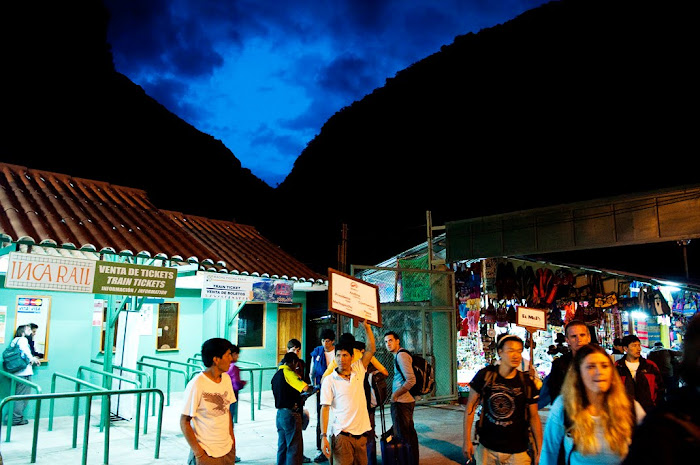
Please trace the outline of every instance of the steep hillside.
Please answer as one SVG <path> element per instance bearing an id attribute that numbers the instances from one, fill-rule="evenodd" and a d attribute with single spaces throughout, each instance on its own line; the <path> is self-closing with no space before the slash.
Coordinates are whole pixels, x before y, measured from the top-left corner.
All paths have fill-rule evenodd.
<path id="1" fill-rule="evenodd" d="M 157 207 L 254 224 L 260 208 L 269 199 L 272 189 L 241 165 L 238 159 L 218 140 L 199 131 L 167 110 L 124 76 L 115 72 L 106 38 L 108 15 L 100 0 L 75 2 L 65 1 L 43 2 L 41 7 L 28 2 L 15 2 L 4 6 L 1 47 L 5 71 L 2 78 L 3 108 L 2 136 L 0 140 L 0 161 L 145 189 Z"/>
<path id="2" fill-rule="evenodd" d="M 299 157 L 291 173 L 275 194 L 308 201 L 313 207 L 301 221 L 314 227 L 315 234 L 289 237 L 288 246 L 301 255 L 321 253 L 322 248 L 332 262 L 342 222 L 349 226 L 349 262 L 371 264 L 425 240 L 425 210 L 432 210 L 434 223 L 623 193 L 697 182 L 697 174 L 687 168 L 697 150 L 686 109 L 691 103 L 691 69 L 697 35 L 688 3 L 621 0 L 562 0 L 533 9 L 504 24 L 456 38 L 452 44 L 403 71 L 372 94 L 335 114 Z M 319 209 L 331 216 L 321 223 Z"/>

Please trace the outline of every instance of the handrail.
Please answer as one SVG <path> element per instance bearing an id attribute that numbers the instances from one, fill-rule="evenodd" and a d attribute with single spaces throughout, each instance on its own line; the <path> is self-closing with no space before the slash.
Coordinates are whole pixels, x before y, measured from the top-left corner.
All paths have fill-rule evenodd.
<path id="1" fill-rule="evenodd" d="M 190 356 L 187 360 L 187 363 L 194 362 L 200 362 L 202 361 L 202 357 L 200 352 L 196 353 L 191 357 Z"/>
<path id="2" fill-rule="evenodd" d="M 193 364 L 186 362 L 181 362 L 159 357 L 153 356 L 145 355 L 140 358 L 142 362 L 144 359 L 149 360 L 153 360 L 161 362 L 166 362 L 168 368 L 172 368 L 172 364 L 180 365 L 186 367 L 187 376 L 186 378 L 185 385 L 193 377 L 196 372 L 192 372 L 192 369 L 199 371 L 203 370 L 201 364 Z M 168 391 L 170 390 L 171 376 L 169 371 L 168 374 Z"/>
<path id="3" fill-rule="evenodd" d="M 167 400 L 166 405 L 169 406 L 170 404 L 170 373 L 173 372 L 182 374 L 184 378 L 185 386 L 189 380 L 188 374 L 185 371 L 159 365 L 149 363 L 141 361 L 136 361 L 137 366 L 145 366 L 153 368 L 153 386 L 155 389 L 157 380 L 156 375 L 156 370 L 159 369 L 164 370 L 168 372 L 167 395 Z M 155 403 L 152 407 L 155 408 Z"/>
<path id="4" fill-rule="evenodd" d="M 147 372 L 117 365 L 112 365 L 112 370 L 116 369 L 127 372 L 136 374 L 140 378 L 141 386 L 144 386 L 143 380 L 141 378 L 145 377 L 146 379 L 145 387 L 150 388 L 151 386 L 151 376 Z M 148 424 L 148 416 L 150 395 L 147 395 L 145 404 L 144 413 L 144 422 L 143 435 L 147 434 Z M 104 366 L 104 362 L 100 360 L 92 359 L 91 358 L 90 362 Z"/>
<path id="5" fill-rule="evenodd" d="M 37 384 L 30 381 L 26 379 L 7 372 L 3 370 L 0 370 L 0 374 L 10 379 L 10 389 L 9 396 L 15 395 L 16 389 L 16 383 L 19 382 L 27 385 L 31 388 L 35 389 L 38 393 L 42 393 L 41 387 Z M 11 434 L 12 424 L 11 416 L 13 408 L 13 404 L 11 402 L 8 408 L 7 438 L 6 442 L 10 441 Z M 4 418 L 4 415 L 2 413 L 2 409 L 0 409 L 0 419 Z"/>
<path id="6" fill-rule="evenodd" d="M 55 394 L 56 379 L 59 378 L 70 380 L 76 383 L 76 391 L 80 392 L 80 386 L 84 385 L 98 391 L 107 391 L 106 388 L 88 382 L 81 379 L 56 372 L 52 374 L 51 389 L 51 393 Z M 73 404 L 73 447 L 75 448 L 77 444 L 77 432 L 79 409 L 78 399 L 75 397 Z M 53 397 L 50 401 L 48 431 L 52 431 L 53 427 L 54 400 Z"/>
<path id="7" fill-rule="evenodd" d="M 107 377 L 125 382 L 134 384 L 134 388 L 138 389 L 142 387 L 140 381 L 133 380 L 128 378 L 101 370 L 98 370 L 84 365 L 80 365 L 77 371 L 78 378 L 80 378 L 83 371 L 85 371 L 102 375 L 103 377 Z M 140 427 L 141 397 L 141 395 L 138 395 L 136 401 L 135 430 L 134 445 L 134 449 L 138 451 L 138 435 Z M 103 414 L 106 413 L 106 415 L 103 415 L 103 420 L 109 421 L 109 411 L 104 410 L 103 406 Z M 104 421 L 100 425 L 100 431 L 103 431 Z"/>
<path id="8" fill-rule="evenodd" d="M 237 364 L 241 363 L 246 364 L 250 364 L 258 367 L 262 367 L 262 364 L 258 362 L 248 361 L 243 360 L 239 360 L 235 363 Z"/>
<path id="9" fill-rule="evenodd" d="M 41 400 L 46 399 L 87 397 L 86 406 L 86 415 L 84 427 L 84 439 L 83 448 L 82 465 L 86 465 L 89 434 L 90 410 L 92 398 L 96 396 L 105 396 L 108 407 L 111 401 L 111 395 L 117 394 L 118 395 L 152 393 L 158 394 L 161 400 L 158 417 L 154 459 L 158 459 L 159 455 L 164 402 L 163 403 L 164 396 L 162 391 L 156 388 L 141 388 L 143 389 L 122 390 L 84 391 L 60 393 L 20 395 L 9 396 L 0 401 L 0 412 L 5 404 L 17 400 L 36 400 L 33 436 L 32 443 L 31 459 L 30 463 L 36 463 L 36 456 L 38 440 L 38 432 L 41 404 Z M 103 464 L 108 465 L 109 459 L 110 422 L 107 422 L 105 430 L 104 453 L 104 457 Z"/>
<path id="10" fill-rule="evenodd" d="M 254 421 L 255 388 L 255 383 L 253 371 L 259 371 L 260 390 L 258 396 L 258 410 L 262 409 L 261 408 L 262 390 L 262 383 L 263 371 L 268 370 L 276 370 L 280 367 L 276 366 L 270 366 L 266 367 L 241 368 L 240 369 L 241 372 L 246 371 L 250 371 L 251 399 L 251 420 Z"/>

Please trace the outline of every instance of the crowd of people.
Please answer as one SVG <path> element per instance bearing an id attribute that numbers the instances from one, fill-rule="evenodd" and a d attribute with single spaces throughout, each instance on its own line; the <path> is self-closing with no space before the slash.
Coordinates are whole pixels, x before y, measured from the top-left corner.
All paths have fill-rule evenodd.
<path id="1" fill-rule="evenodd" d="M 479 370 L 470 383 L 470 393 L 464 410 L 463 452 L 469 463 L 482 465 L 521 464 L 559 465 L 616 464 L 673 464 L 700 451 L 700 315 L 689 320 L 681 360 L 672 373 L 662 372 L 657 363 L 642 356 L 640 339 L 632 334 L 618 341 L 622 354 L 617 358 L 592 340 L 586 324 L 574 319 L 565 326 L 563 337 L 567 348 L 555 359 L 550 373 L 543 383 L 536 383 L 531 372 L 521 372 L 524 340 L 508 333 L 497 341 L 498 362 Z M 271 383 L 277 411 L 277 465 L 291 465 L 332 460 L 335 465 L 364 465 L 376 463 L 375 394 L 368 387 L 370 374 L 388 376 L 388 370 L 375 358 L 376 342 L 371 326 L 364 321 L 365 342 L 345 333 L 337 341 L 333 330 L 323 330 L 319 345 L 311 353 L 308 373 L 300 356 L 301 344 L 292 338 Z M 225 339 L 213 338 L 202 344 L 202 359 L 206 369 L 188 382 L 180 425 L 190 448 L 189 465 L 229 465 L 240 460 L 235 453 L 234 418 L 238 392 L 243 386 L 235 366 L 240 350 Z M 410 353 L 402 349 L 399 335 L 391 331 L 383 335 L 386 348 L 394 357 L 394 375 L 389 392 L 393 433 L 410 450 L 410 465 L 420 463 L 419 445 L 413 418 L 415 399 L 409 392 L 415 381 Z M 315 393 L 317 410 L 316 457 L 304 457 L 302 432 L 310 421 L 304 402 Z M 543 428 L 538 410 L 543 408 L 538 385 L 548 392 L 549 415 Z"/>
<path id="2" fill-rule="evenodd" d="M 304 361 L 300 358 L 301 344 L 296 338 L 289 341 L 287 350 L 270 382 L 277 410 L 276 425 L 278 434 L 277 465 L 295 465 L 312 461 L 303 454 L 303 431 L 309 423 L 309 413 L 304 407 L 309 396 L 317 394 L 317 454 L 313 461 L 319 463 L 331 460 L 337 465 L 364 465 L 376 463 L 375 410 L 385 393 L 371 391 L 370 376 L 388 376 L 389 372 L 374 356 L 376 344 L 371 326 L 364 320 L 365 341 L 356 340 L 350 333 L 342 334 L 337 343 L 333 330 L 324 330 L 321 334 L 321 344 L 310 353 L 310 367 L 307 373 Z M 188 465 L 229 465 L 242 459 L 236 456 L 234 423 L 238 392 L 243 386 L 236 364 L 241 349 L 224 338 L 212 338 L 202 344 L 202 362 L 206 368 L 191 379 L 185 388 L 185 400 L 180 421 L 181 430 L 190 447 Z M 399 334 L 389 331 L 384 337 L 386 349 L 394 355 L 396 368 L 392 384 L 391 413 L 393 431 L 397 441 L 404 443 L 410 452 L 412 464 L 419 464 L 419 446 L 413 418 L 415 400 L 409 391 L 416 381 L 410 353 L 402 349 Z"/>

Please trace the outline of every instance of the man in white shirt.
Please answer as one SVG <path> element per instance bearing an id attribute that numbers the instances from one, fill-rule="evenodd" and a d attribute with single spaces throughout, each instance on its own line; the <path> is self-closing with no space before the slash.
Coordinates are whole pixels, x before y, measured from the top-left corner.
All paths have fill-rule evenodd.
<path id="1" fill-rule="evenodd" d="M 185 392 L 185 401 L 180 420 L 180 427 L 191 449 L 187 465 L 232 465 L 235 461 L 235 440 L 232 417 L 229 413 L 230 405 L 237 401 L 230 378 L 227 372 L 232 361 L 231 344 L 228 340 L 220 338 L 212 338 L 203 343 L 201 352 L 202 360 L 206 370 L 194 376 L 187 385 Z"/>
<path id="2" fill-rule="evenodd" d="M 338 366 L 330 375 L 325 377 L 322 382 L 320 401 L 322 406 L 321 414 L 322 450 L 328 459 L 333 453 L 333 463 L 337 465 L 367 465 L 366 438 L 365 433 L 371 429 L 366 403 L 364 384 L 366 370 L 376 349 L 374 336 L 370 325 L 364 320 L 364 327 L 367 335 L 366 348 L 362 358 L 353 363 L 354 346 L 348 345 L 344 347 L 341 343 L 335 346 L 335 359 Z M 330 412 L 333 411 L 333 423 L 329 425 Z M 327 437 L 331 436 L 331 443 Z"/>

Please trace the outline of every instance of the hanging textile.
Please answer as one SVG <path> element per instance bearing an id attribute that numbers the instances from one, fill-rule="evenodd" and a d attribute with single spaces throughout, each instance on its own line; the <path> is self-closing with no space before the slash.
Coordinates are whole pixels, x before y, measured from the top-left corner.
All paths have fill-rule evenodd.
<path id="1" fill-rule="evenodd" d="M 431 296 L 430 281 L 430 276 L 428 273 L 400 271 L 400 277 L 402 288 L 402 293 L 401 300 L 405 302 L 414 302 L 429 301 Z M 428 270 L 428 255 L 422 257 L 401 259 L 397 260 L 398 268 L 406 268 Z"/>

